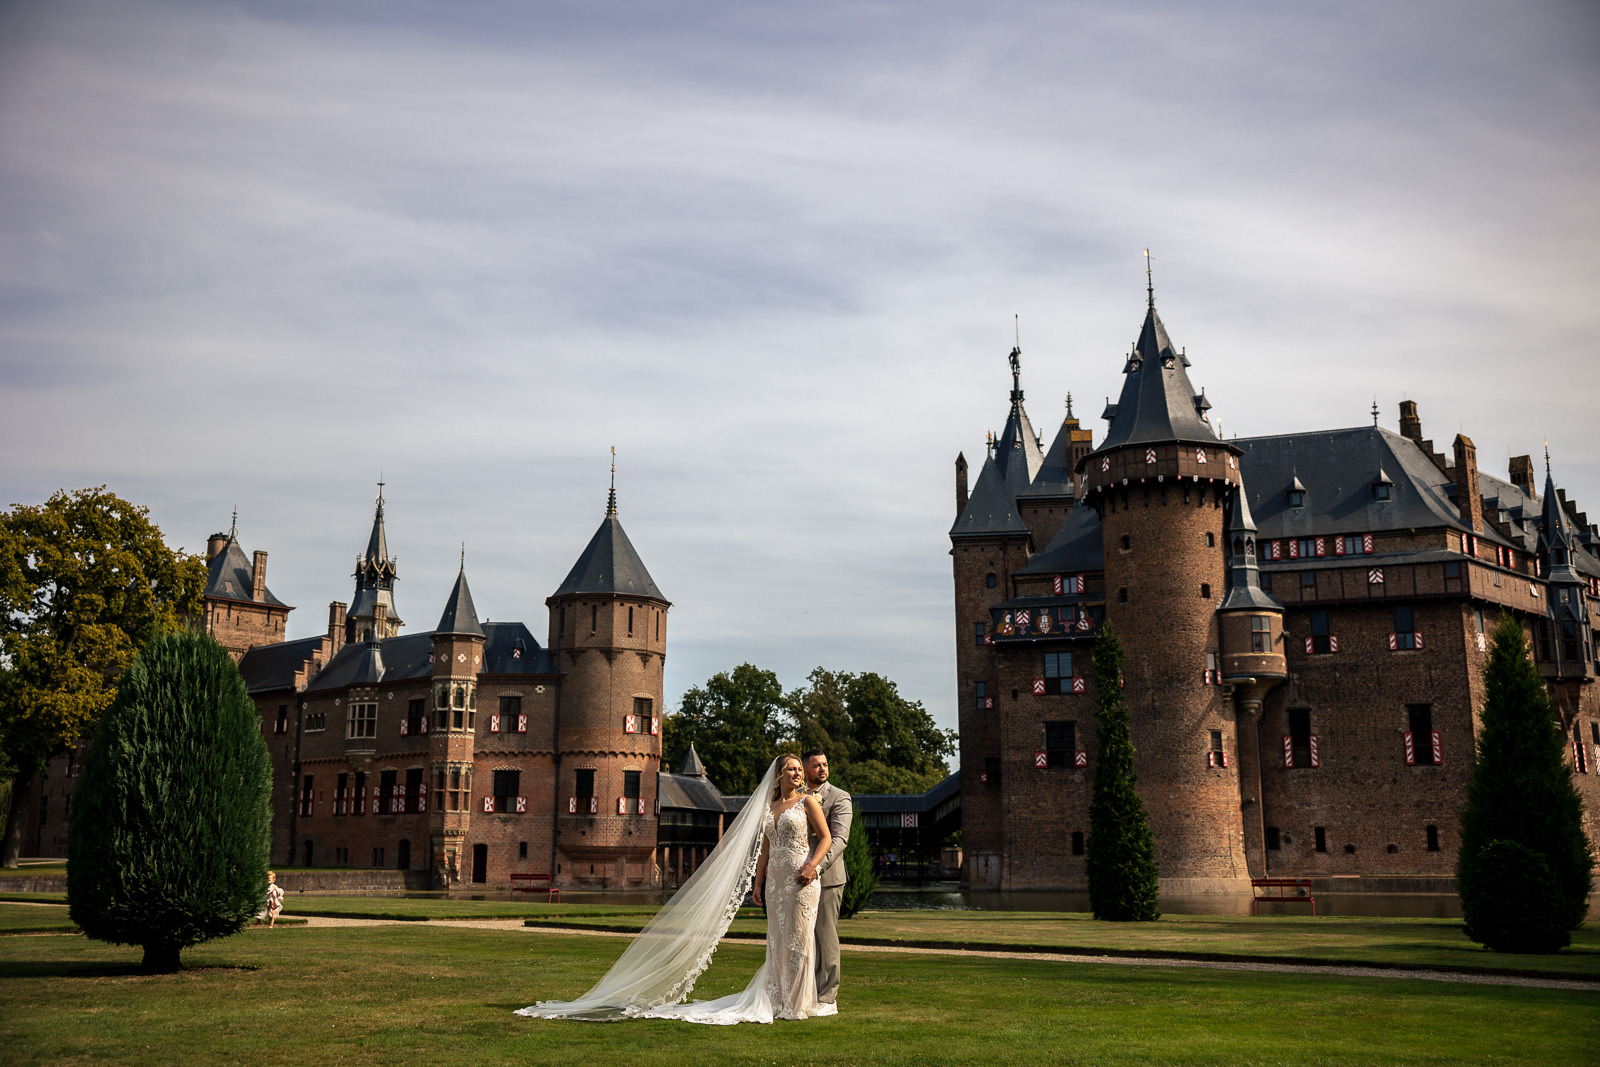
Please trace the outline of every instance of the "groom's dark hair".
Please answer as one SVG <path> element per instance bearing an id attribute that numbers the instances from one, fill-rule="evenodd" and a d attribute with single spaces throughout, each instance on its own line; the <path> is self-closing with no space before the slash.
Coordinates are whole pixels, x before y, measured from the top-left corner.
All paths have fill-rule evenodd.
<path id="1" fill-rule="evenodd" d="M 821 756 L 826 757 L 825 751 L 819 748 L 815 748 L 804 752 L 801 755 L 802 760 L 805 761 L 815 756 Z"/>

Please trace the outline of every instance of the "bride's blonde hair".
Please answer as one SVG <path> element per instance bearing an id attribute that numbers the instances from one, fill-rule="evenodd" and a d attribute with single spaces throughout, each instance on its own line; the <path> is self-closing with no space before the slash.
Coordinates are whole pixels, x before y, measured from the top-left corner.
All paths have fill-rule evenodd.
<path id="1" fill-rule="evenodd" d="M 782 797 L 782 773 L 789 761 L 793 761 L 800 764 L 804 774 L 804 763 L 797 755 L 787 754 L 779 758 L 776 769 L 777 773 L 771 798 L 774 801 Z"/>

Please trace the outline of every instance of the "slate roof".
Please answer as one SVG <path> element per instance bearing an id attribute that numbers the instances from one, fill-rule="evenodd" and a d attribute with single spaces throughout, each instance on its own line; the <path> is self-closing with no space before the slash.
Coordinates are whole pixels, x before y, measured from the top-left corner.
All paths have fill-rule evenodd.
<path id="1" fill-rule="evenodd" d="M 703 778 L 707 777 L 707 771 L 692 742 L 678 770 L 679 775 Z"/>
<path id="2" fill-rule="evenodd" d="M 207 566 L 207 582 L 204 593 L 206 598 L 258 603 L 287 607 L 268 590 L 264 590 L 262 601 L 252 601 L 253 575 L 253 563 L 238 544 L 235 537 L 230 536 L 225 547 L 212 557 Z"/>
<path id="3" fill-rule="evenodd" d="M 1229 564 L 1228 580 L 1229 588 L 1218 610 L 1225 611 L 1252 610 L 1281 610 L 1282 605 L 1259 587 L 1259 547 L 1250 553 L 1242 552 L 1235 556 L 1234 541 L 1241 538 L 1247 541 L 1258 541 L 1258 531 L 1250 510 L 1247 492 L 1242 487 L 1231 494 L 1228 525 L 1225 534 L 1224 552 Z"/>
<path id="4" fill-rule="evenodd" d="M 722 812 L 729 810 L 724 803 L 725 799 L 718 788 L 703 776 L 692 776 L 659 772 L 658 777 L 658 798 L 661 808 L 689 809 Z"/>
<path id="5" fill-rule="evenodd" d="M 306 692 L 323 692 L 360 684 L 390 683 L 429 678 L 432 672 L 431 656 L 433 632 L 408 634 L 372 642 L 358 642 L 345 645 L 324 667 L 306 687 Z M 479 673 L 501 675 L 544 675 L 558 673 L 548 652 L 538 645 L 525 625 L 519 622 L 485 624 L 484 662 Z"/>
<path id="6" fill-rule="evenodd" d="M 478 620 L 463 565 L 435 632 L 442 634 L 460 634 L 472 636 L 485 636 L 484 631 Z"/>
<path id="7" fill-rule="evenodd" d="M 1073 492 L 1069 445 L 1073 426 L 1065 421 L 1042 460 L 1040 467 L 1029 486 L 1018 495 L 1027 497 L 1050 496 L 1070 496 Z"/>
<path id="8" fill-rule="evenodd" d="M 253 647 L 246 652 L 238 665 L 250 693 L 254 693 L 293 688 L 295 673 L 318 651 L 325 634 L 278 643 Z"/>
<path id="9" fill-rule="evenodd" d="M 1125 379 L 1118 401 L 1105 409 L 1110 425 L 1096 452 L 1148 442 L 1220 443 L 1208 420 L 1199 413 L 1210 405 L 1195 393 L 1187 373 L 1188 359 L 1173 346 L 1151 299 L 1139 338 L 1124 367 Z"/>
<path id="10" fill-rule="evenodd" d="M 1072 508 L 1045 549 L 1034 555 L 1024 567 L 1020 568 L 1018 574 L 1062 574 L 1102 571 L 1104 566 L 1102 529 L 1098 513 L 1091 507 L 1081 504 Z"/>
<path id="11" fill-rule="evenodd" d="M 1466 528 L 1453 501 L 1454 485 L 1413 440 L 1377 426 L 1232 440 L 1241 453 L 1241 473 L 1261 539 L 1437 527 Z M 1297 477 L 1305 487 L 1304 506 L 1291 508 L 1286 493 Z M 1379 500 L 1371 487 L 1385 473 L 1391 481 L 1390 500 Z M 1507 543 L 1490 528 L 1479 533 L 1492 541 Z"/>
<path id="12" fill-rule="evenodd" d="M 956 770 L 924 794 L 897 795 L 893 794 L 851 794 L 861 813 L 927 812 L 932 810 L 960 791 L 960 772 Z"/>
<path id="13" fill-rule="evenodd" d="M 613 509 L 608 509 L 608 513 L 567 576 L 552 596 L 574 594 L 620 594 L 666 600 L 654 582 L 623 529 Z"/>
<path id="14" fill-rule="evenodd" d="M 985 460 L 965 507 L 948 534 L 952 537 L 992 536 L 998 534 L 1029 534 L 1028 528 L 1021 518 L 1015 505 L 1015 492 L 1007 485 L 1005 476 L 1000 470 L 995 459 L 991 456 Z"/>

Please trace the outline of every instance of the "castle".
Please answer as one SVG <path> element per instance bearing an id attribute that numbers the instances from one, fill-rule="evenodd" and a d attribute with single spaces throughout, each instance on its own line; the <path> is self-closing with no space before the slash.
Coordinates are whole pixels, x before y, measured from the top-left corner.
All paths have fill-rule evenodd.
<path id="1" fill-rule="evenodd" d="M 1108 622 L 1125 647 L 1124 687 L 1140 782 L 1166 891 L 1232 891 L 1261 876 L 1452 877 L 1481 701 L 1487 634 L 1504 611 L 1523 624 L 1567 735 L 1590 838 L 1600 843 L 1600 706 L 1592 622 L 1600 608 L 1600 534 L 1546 472 L 1541 496 L 1530 456 L 1512 458 L 1506 481 L 1479 470 L 1472 440 L 1458 435 L 1448 456 L 1424 439 L 1416 403 L 1401 403 L 1399 434 L 1374 426 L 1224 440 L 1156 310 L 1153 291 L 1099 445 L 1069 412 L 1047 451 L 1024 411 L 1019 349 L 1012 349 L 1010 411 L 969 492 L 967 460 L 958 455 L 952 545 L 966 887 L 988 889 L 1083 889 L 1094 759 L 1096 679 L 1089 664 L 1094 639 Z"/>
<path id="2" fill-rule="evenodd" d="M 265 586 L 266 553 L 258 551 L 247 561 L 234 530 L 210 539 L 205 607 L 206 630 L 233 653 L 260 712 L 273 763 L 273 862 L 303 867 L 368 867 L 418 871 L 433 888 L 508 883 L 511 872 L 550 873 L 558 887 L 649 887 L 657 877 L 657 791 L 667 602 L 621 527 L 613 488 L 604 519 L 547 605 L 547 639 L 543 646 L 524 623 L 479 621 L 463 564 L 432 631 L 402 635 L 394 594 L 398 563 L 388 553 L 381 486 L 370 538 L 356 565 L 353 598 L 331 604 L 326 633 L 291 641 L 281 639 L 289 610 Z"/>

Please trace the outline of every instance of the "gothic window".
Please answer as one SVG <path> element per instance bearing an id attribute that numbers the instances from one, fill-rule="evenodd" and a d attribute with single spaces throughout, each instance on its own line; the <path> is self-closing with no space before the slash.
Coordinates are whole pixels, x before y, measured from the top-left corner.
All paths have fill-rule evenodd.
<path id="1" fill-rule="evenodd" d="M 636 697 L 633 701 L 634 713 L 637 719 L 637 729 L 639 733 L 648 735 L 653 732 L 653 699 L 643 697 Z"/>

